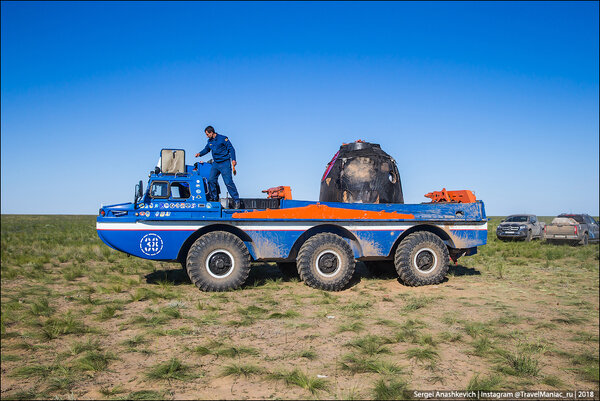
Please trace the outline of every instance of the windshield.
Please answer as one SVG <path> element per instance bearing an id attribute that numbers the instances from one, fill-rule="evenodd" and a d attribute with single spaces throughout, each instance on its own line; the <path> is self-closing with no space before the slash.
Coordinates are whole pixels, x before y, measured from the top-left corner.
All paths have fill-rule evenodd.
<path id="1" fill-rule="evenodd" d="M 566 214 L 562 214 L 557 217 L 566 217 L 571 218 L 575 220 L 579 223 L 581 224 L 584 223 L 583 216 L 579 215 Z"/>
<path id="2" fill-rule="evenodd" d="M 528 220 L 528 216 L 510 216 L 504 221 L 509 222 L 527 222 Z"/>

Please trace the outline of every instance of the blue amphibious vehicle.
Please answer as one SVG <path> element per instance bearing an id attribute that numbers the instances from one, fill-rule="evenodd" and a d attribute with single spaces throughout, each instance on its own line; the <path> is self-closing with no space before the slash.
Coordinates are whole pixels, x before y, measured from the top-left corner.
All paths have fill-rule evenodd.
<path id="1" fill-rule="evenodd" d="M 211 164 L 185 165 L 185 151 L 177 149 L 162 149 L 159 167 L 152 171 L 145 192 L 141 181 L 137 184 L 134 202 L 103 206 L 97 218 L 97 232 L 102 241 L 114 249 L 145 259 L 181 262 L 196 286 L 205 291 L 222 291 L 240 287 L 248 277 L 251 261 L 271 261 L 297 270 L 302 280 L 308 285 L 320 289 L 337 291 L 345 288 L 354 272 L 355 261 L 392 261 L 403 283 L 414 286 L 440 283 L 446 275 L 450 259 L 456 261 L 460 256 L 476 254 L 477 247 L 487 243 L 487 221 L 483 202 L 478 200 L 470 203 L 376 204 L 308 201 L 292 200 L 289 196 L 260 199 L 242 199 L 242 209 L 231 209 L 225 200 L 207 200 L 207 180 Z"/>

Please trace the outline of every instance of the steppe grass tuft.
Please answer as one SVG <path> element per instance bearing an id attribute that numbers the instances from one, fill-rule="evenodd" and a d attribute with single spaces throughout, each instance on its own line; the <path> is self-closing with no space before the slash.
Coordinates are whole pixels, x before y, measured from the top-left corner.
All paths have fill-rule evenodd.
<path id="1" fill-rule="evenodd" d="M 418 363 L 424 363 L 428 361 L 433 361 L 439 358 L 439 354 L 435 350 L 430 347 L 425 347 L 421 348 L 417 347 L 415 348 L 411 348 L 405 351 L 406 356 L 410 359 L 414 359 Z"/>
<path id="2" fill-rule="evenodd" d="M 97 351 L 87 351 L 84 356 L 74 361 L 73 366 L 76 370 L 85 371 L 89 371 L 98 372 L 106 370 L 111 360 L 117 359 L 113 354 Z"/>
<path id="3" fill-rule="evenodd" d="M 384 337 L 373 335 L 368 335 L 363 337 L 355 339 L 345 345 L 353 347 L 360 351 L 360 352 L 368 355 L 385 354 L 391 354 L 391 350 L 383 345 L 391 343 L 392 341 Z"/>
<path id="4" fill-rule="evenodd" d="M 62 269 L 62 274 L 65 280 L 69 281 L 73 281 L 84 276 L 84 270 L 82 266 L 80 265 L 70 265 Z"/>
<path id="5" fill-rule="evenodd" d="M 30 310 L 33 315 L 38 316 L 42 316 L 49 317 L 53 313 L 55 309 L 49 305 L 49 301 L 45 298 L 41 298 L 43 299 L 35 300 L 30 306 Z"/>
<path id="6" fill-rule="evenodd" d="M 25 390 L 18 391 L 14 393 L 7 394 L 6 397 L 2 397 L 5 399 L 18 400 L 24 400 L 43 399 L 47 399 L 50 397 L 45 393 L 39 393 L 33 389 Z"/>
<path id="7" fill-rule="evenodd" d="M 31 364 L 16 369 L 11 372 L 11 376 L 22 378 L 27 378 L 36 377 L 45 378 L 49 376 L 53 370 L 57 369 L 56 365 Z"/>
<path id="8" fill-rule="evenodd" d="M 113 305 L 105 305 L 100 312 L 97 318 L 101 321 L 105 321 L 114 317 L 116 312 L 118 309 L 118 307 Z"/>
<path id="9" fill-rule="evenodd" d="M 300 356 L 298 357 L 304 358 L 310 360 L 316 360 L 318 357 L 317 353 L 313 350 L 311 349 L 309 350 L 301 351 L 298 355 Z"/>
<path id="10" fill-rule="evenodd" d="M 414 311 L 423 308 L 427 306 L 435 300 L 435 297 L 421 296 L 419 297 L 415 297 L 409 298 L 405 305 L 403 306 L 403 310 L 406 311 Z"/>
<path id="11" fill-rule="evenodd" d="M 99 351 L 101 348 L 98 340 L 87 339 L 85 342 L 76 341 L 71 344 L 68 349 L 68 354 L 74 356 L 75 356 L 87 351 Z"/>
<path id="12" fill-rule="evenodd" d="M 40 327 L 40 335 L 47 340 L 51 340 L 63 335 L 74 334 L 82 334 L 95 331 L 85 325 L 82 320 L 77 318 L 69 311 L 63 318 L 57 317 L 50 318 L 43 322 Z"/>
<path id="13" fill-rule="evenodd" d="M 574 341 L 581 342 L 585 342 L 598 343 L 599 339 L 598 335 L 591 333 L 580 331 L 579 330 L 571 340 Z"/>
<path id="14" fill-rule="evenodd" d="M 464 322 L 463 326 L 466 333 L 473 338 L 485 334 L 489 334 L 493 332 L 493 331 L 488 324 L 481 322 Z"/>
<path id="15" fill-rule="evenodd" d="M 398 330 L 393 337 L 396 342 L 416 342 L 420 335 L 420 329 L 425 327 L 424 323 L 418 320 L 410 319 L 401 324 Z"/>
<path id="16" fill-rule="evenodd" d="M 597 353 L 589 352 L 579 353 L 571 356 L 570 360 L 575 369 L 579 376 L 585 380 L 590 382 L 599 383 L 599 378 L 600 374 L 599 369 L 599 358 Z"/>
<path id="17" fill-rule="evenodd" d="M 291 371 L 280 371 L 269 374 L 268 378 L 275 380 L 281 380 L 290 385 L 294 385 L 305 389 L 314 394 L 320 391 L 328 389 L 329 385 L 328 381 L 322 378 L 311 377 L 298 369 L 295 369 Z"/>
<path id="18" fill-rule="evenodd" d="M 551 375 L 547 376 L 545 376 L 542 381 L 542 383 L 543 383 L 558 389 L 561 388 L 566 388 L 566 387 L 563 381 L 559 378 L 555 376 Z"/>
<path id="19" fill-rule="evenodd" d="M 344 332 L 348 332 L 348 331 L 357 333 L 364 330 L 364 325 L 363 323 L 359 321 L 349 323 L 341 324 L 338 328 L 337 332 L 339 333 Z"/>
<path id="20" fill-rule="evenodd" d="M 238 357 L 246 355 L 258 355 L 259 353 L 257 349 L 252 347 L 243 346 L 227 345 L 220 341 L 211 341 L 205 345 L 197 346 L 188 350 L 201 356 L 208 355 L 221 356 L 231 358 Z"/>
<path id="21" fill-rule="evenodd" d="M 122 385 L 115 385 L 115 386 L 111 388 L 105 387 L 101 387 L 99 390 L 100 393 L 106 397 L 113 396 L 124 393 L 126 391 Z"/>
<path id="22" fill-rule="evenodd" d="M 177 358 L 172 358 L 165 362 L 159 363 L 151 367 L 146 373 L 147 379 L 160 380 L 185 380 L 197 377 L 191 373 L 191 368 L 187 365 L 182 364 Z"/>
<path id="23" fill-rule="evenodd" d="M 2 353 L 0 356 L 0 361 L 3 362 L 13 362 L 21 360 L 22 358 L 21 356 L 12 354 Z"/>
<path id="24" fill-rule="evenodd" d="M 214 355 L 227 357 L 231 358 L 238 357 L 246 355 L 258 355 L 258 351 L 255 348 L 243 346 L 229 346 L 231 347 L 226 347 L 218 349 L 213 352 Z"/>
<path id="25" fill-rule="evenodd" d="M 492 343 L 487 336 L 483 336 L 476 338 L 471 344 L 473 347 L 473 354 L 482 357 L 487 355 L 492 348 Z"/>
<path id="26" fill-rule="evenodd" d="M 152 390 L 141 390 L 129 393 L 125 399 L 132 400 L 165 400 L 165 393 Z"/>
<path id="27" fill-rule="evenodd" d="M 405 400 L 411 398 L 411 393 L 407 388 L 407 384 L 406 382 L 396 378 L 388 379 L 382 379 L 377 380 L 372 392 L 374 399 L 379 400 Z"/>
<path id="28" fill-rule="evenodd" d="M 488 375 L 490 376 L 480 378 L 480 373 L 476 373 L 470 380 L 467 386 L 466 391 L 485 391 L 498 390 L 501 382 L 502 384 L 502 378 L 497 375 Z"/>
<path id="29" fill-rule="evenodd" d="M 143 335 L 139 334 L 138 334 L 129 339 L 122 342 L 122 344 L 129 348 L 134 348 L 140 345 L 141 345 L 145 344 L 149 342 Z"/>
<path id="30" fill-rule="evenodd" d="M 300 316 L 300 313 L 294 310 L 289 310 L 284 313 L 276 312 L 270 314 L 268 318 L 271 319 L 280 319 L 291 318 L 295 318 Z"/>
<path id="31" fill-rule="evenodd" d="M 241 376 L 248 377 L 254 375 L 259 375 L 264 373 L 263 369 L 255 365 L 251 364 L 231 364 L 224 366 L 222 371 L 221 376 Z"/>
<path id="32" fill-rule="evenodd" d="M 174 295 L 168 291 L 161 293 L 148 288 L 140 287 L 135 290 L 133 294 L 130 295 L 131 302 L 140 302 L 148 300 L 166 299 L 170 299 L 174 298 Z"/>
<path id="33" fill-rule="evenodd" d="M 441 341 L 446 342 L 454 342 L 461 341 L 462 337 L 462 334 L 457 332 L 451 331 L 445 331 L 440 334 L 440 337 Z"/>
<path id="34" fill-rule="evenodd" d="M 497 370 L 503 373 L 518 377 L 531 376 L 538 376 L 540 369 L 538 360 L 528 353 L 518 350 L 515 352 L 510 352 L 499 350 L 499 353 L 501 357 L 501 364 L 497 365 Z"/>
<path id="35" fill-rule="evenodd" d="M 357 373 L 368 373 L 391 374 L 395 374 L 403 372 L 402 368 L 395 364 L 374 357 L 364 356 L 357 356 L 353 354 L 347 354 L 342 359 L 340 363 L 341 368 L 354 374 Z"/>

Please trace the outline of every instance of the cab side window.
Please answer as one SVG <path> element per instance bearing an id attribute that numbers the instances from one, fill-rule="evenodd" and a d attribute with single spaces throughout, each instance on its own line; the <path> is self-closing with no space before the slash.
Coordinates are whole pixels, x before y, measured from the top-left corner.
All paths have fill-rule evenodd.
<path id="1" fill-rule="evenodd" d="M 153 182 L 150 188 L 150 196 L 153 198 L 167 198 L 169 194 L 168 191 L 168 183 L 166 182 L 157 181 Z"/>
<path id="2" fill-rule="evenodd" d="M 186 199 L 190 197 L 190 194 L 189 183 L 185 182 L 174 182 L 172 183 L 171 184 L 171 197 L 174 199 Z"/>

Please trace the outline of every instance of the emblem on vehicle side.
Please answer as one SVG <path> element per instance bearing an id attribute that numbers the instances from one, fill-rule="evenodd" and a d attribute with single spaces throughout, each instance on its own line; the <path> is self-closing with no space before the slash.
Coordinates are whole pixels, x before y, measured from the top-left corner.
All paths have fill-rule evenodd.
<path id="1" fill-rule="evenodd" d="M 156 255 L 161 252 L 163 246 L 163 242 L 162 238 L 158 235 L 153 233 L 149 233 L 142 237 L 140 241 L 140 249 L 145 255 L 152 256 Z"/>

